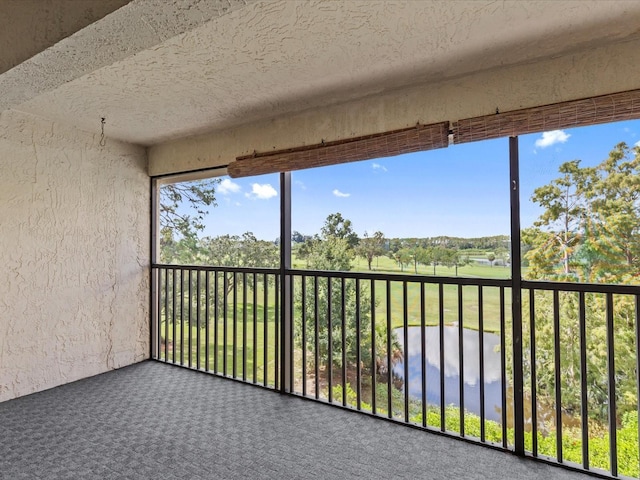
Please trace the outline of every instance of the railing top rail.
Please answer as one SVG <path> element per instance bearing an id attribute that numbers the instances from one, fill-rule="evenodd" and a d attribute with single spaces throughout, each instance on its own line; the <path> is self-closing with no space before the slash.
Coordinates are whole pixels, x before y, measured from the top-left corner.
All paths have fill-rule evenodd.
<path id="1" fill-rule="evenodd" d="M 311 276 L 354 279 L 399 281 L 440 284 L 464 285 L 498 287 L 509 287 L 512 282 L 508 279 L 497 279 L 466 277 L 453 277 L 407 274 L 399 274 L 373 272 L 331 271 L 300 269 L 291 269 L 286 271 L 287 275 Z"/>
<path id="2" fill-rule="evenodd" d="M 304 276 L 369 280 L 400 281 L 436 284 L 442 284 L 496 287 L 511 287 L 511 279 L 498 279 L 467 277 L 454 277 L 393 273 L 314 270 L 308 269 L 287 269 L 284 274 L 298 276 Z M 640 285 L 614 284 L 601 284 L 566 282 L 522 280 L 522 289 L 595 293 L 607 293 L 631 295 L 640 295 Z M 279 274 L 283 271 L 278 268 L 214 266 L 206 265 L 153 264 L 152 269 L 167 269 L 205 271 L 215 271 L 268 274 Z"/>
<path id="3" fill-rule="evenodd" d="M 282 271 L 278 268 L 252 267 L 231 267 L 227 266 L 193 265 L 167 264 L 152 264 L 152 269 L 171 269 L 182 270 L 205 271 L 219 271 L 228 272 L 247 273 L 270 274 L 278 274 Z"/>
<path id="4" fill-rule="evenodd" d="M 509 287 L 512 282 L 508 279 L 498 279 L 467 277 L 455 277 L 437 276 L 395 273 L 336 271 L 301 269 L 286 269 L 284 274 L 296 276 L 313 276 L 329 278 L 337 278 L 391 281 L 400 281 L 436 284 L 442 284 L 496 287 Z M 243 273 L 279 274 L 283 271 L 278 268 L 214 266 L 170 264 L 153 264 L 152 269 L 166 269 L 233 272 Z"/>
<path id="5" fill-rule="evenodd" d="M 556 291 L 585 292 L 590 293 L 607 293 L 633 295 L 640 295 L 640 286 L 636 285 L 618 284 L 600 284 L 584 283 L 564 282 L 542 281 L 531 281 L 527 280 L 522 282 L 522 288 L 526 289 Z"/>

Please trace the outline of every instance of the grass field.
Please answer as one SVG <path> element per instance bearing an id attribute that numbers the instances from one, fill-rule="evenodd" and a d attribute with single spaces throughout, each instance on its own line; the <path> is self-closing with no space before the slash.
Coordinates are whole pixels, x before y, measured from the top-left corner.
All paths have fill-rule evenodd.
<path id="1" fill-rule="evenodd" d="M 483 287 L 483 310 L 484 330 L 488 332 L 498 332 L 500 327 L 500 299 L 499 288 Z M 510 267 L 473 264 L 458 268 L 458 277 L 477 278 L 506 279 L 510 277 Z M 478 287 L 463 287 L 463 323 L 466 328 L 479 330 Z M 458 287 L 454 285 L 445 285 L 443 289 L 444 324 L 452 324 L 459 321 L 458 302 Z M 429 284 L 425 286 L 425 325 L 434 326 L 439 324 L 439 294 L 437 285 Z M 403 299 L 403 282 L 391 282 L 390 286 L 391 293 L 390 297 L 393 329 L 404 325 Z M 409 281 L 407 291 L 408 326 L 417 326 L 421 324 L 420 303 L 420 284 Z M 387 257 L 378 257 L 372 263 L 372 273 L 416 274 L 413 266 L 407 267 L 402 271 L 396 262 Z M 376 281 L 376 318 L 378 322 L 386 322 L 386 286 L 384 281 Z M 436 266 L 436 276 L 454 277 L 456 272 L 454 267 Z M 353 271 L 368 272 L 367 262 L 361 258 L 355 258 Z M 418 265 L 417 273 L 421 275 L 433 275 L 433 266 Z M 504 309 L 506 318 L 509 319 L 511 306 L 509 292 L 506 290 Z M 305 262 L 294 258 L 293 263 L 294 268 L 306 268 Z"/>
<path id="2" fill-rule="evenodd" d="M 476 263 L 475 263 L 458 268 L 458 276 L 462 277 L 479 278 L 506 279 L 510 277 L 510 267 L 482 265 Z M 387 257 L 378 257 L 372 261 L 372 272 L 382 273 L 415 274 L 416 272 L 413 265 L 407 266 L 402 271 L 398 263 Z M 456 273 L 455 267 L 447 267 L 438 265 L 436 268 L 436 275 L 453 277 Z M 358 257 L 354 260 L 352 270 L 365 272 L 369 271 L 366 260 Z M 433 266 L 427 266 L 419 264 L 417 268 L 417 274 L 424 275 L 434 275 L 434 271 Z M 298 259 L 294 257 L 292 260 L 293 268 L 307 268 L 306 261 Z"/>
<path id="3" fill-rule="evenodd" d="M 160 350 L 161 356 L 169 361 L 191 366 L 213 371 L 218 373 L 267 385 L 273 385 L 276 376 L 277 326 L 275 311 L 275 299 L 271 299 L 265 312 L 262 296 L 255 307 L 255 318 L 253 303 L 247 303 L 245 311 L 242 305 L 238 306 L 234 314 L 232 307 L 228 306 L 226 321 L 222 313 L 216 317 L 211 308 L 211 319 L 207 328 L 199 328 L 194 320 L 190 326 L 185 313 L 185 320 L 181 321 L 178 311 L 174 329 L 173 314 L 170 308 L 168 328 L 162 323 L 160 331 L 162 339 L 166 339 L 168 346 L 165 353 L 165 342 L 161 343 Z M 201 319 L 204 319 L 204 307 L 201 312 Z M 209 347 L 207 360 L 207 342 Z"/>
<path id="4" fill-rule="evenodd" d="M 275 289 L 270 285 L 266 306 L 261 283 L 257 285 L 257 303 L 253 305 L 253 290 L 250 284 L 247 288 L 247 301 L 244 305 L 242 287 L 239 281 L 237 293 L 238 304 L 234 313 L 232 293 L 228 295 L 226 321 L 221 310 L 216 320 L 211 306 L 208 343 L 205 329 L 196 327 L 197 307 L 192 305 L 193 322 L 190 327 L 188 321 L 188 298 L 184 302 L 184 321 L 182 323 L 178 304 L 176 308 L 176 326 L 174 335 L 172 308 L 169 304 L 169 330 L 165 331 L 164 321 L 161 327 L 161 337 L 167 341 L 167 359 L 178 363 L 198 365 L 197 346 L 199 344 L 200 367 L 211 369 L 232 376 L 254 380 L 254 353 L 255 357 L 255 382 L 264 383 L 264 376 L 267 371 L 267 384 L 273 384 L 276 372 L 277 331 Z M 479 329 L 478 287 L 470 286 L 444 285 L 442 301 L 445 326 L 460 322 L 458 307 L 458 289 L 462 288 L 463 302 L 462 320 L 465 328 Z M 426 327 L 439 325 L 440 298 L 438 285 L 408 282 L 406 290 L 406 320 L 408 326 L 420 326 L 422 319 L 420 304 L 420 287 L 424 288 L 425 311 L 424 318 Z M 390 301 L 391 323 L 393 329 L 403 326 L 405 321 L 403 281 L 389 281 L 390 295 L 387 299 L 386 280 L 375 280 L 375 304 L 376 324 L 387 325 L 387 302 Z M 500 293 L 497 287 L 483 287 L 483 330 L 497 334 L 500 330 Z M 492 278 L 508 278 L 510 268 L 474 264 L 459 268 L 458 276 Z M 375 272 L 402 273 L 396 263 L 386 257 L 374 260 Z M 509 290 L 505 288 L 504 317 L 509 322 L 511 310 Z M 435 274 L 442 276 L 454 276 L 455 269 L 438 266 Z M 364 260 L 355 261 L 354 271 L 369 271 Z M 418 266 L 418 274 L 433 274 L 433 267 Z M 205 316 L 204 305 L 201 305 L 200 317 L 203 326 Z M 370 290 L 370 283 L 362 281 L 361 288 Z M 304 264 L 295 261 L 294 267 L 305 268 Z M 299 288 L 300 280 L 299 276 L 294 283 L 294 288 Z M 207 364 L 207 342 L 209 346 L 209 360 Z M 415 273 L 410 268 L 403 273 Z M 189 352 L 189 339 L 191 339 L 191 356 Z M 294 316 L 301 313 L 294 311 Z"/>

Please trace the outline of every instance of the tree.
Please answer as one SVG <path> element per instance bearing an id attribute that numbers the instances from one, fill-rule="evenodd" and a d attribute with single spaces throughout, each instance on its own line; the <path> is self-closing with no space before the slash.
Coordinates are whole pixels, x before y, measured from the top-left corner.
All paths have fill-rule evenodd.
<path id="1" fill-rule="evenodd" d="M 330 214 L 325 221 L 325 223 L 321 229 L 321 234 L 323 238 L 333 237 L 345 239 L 349 248 L 353 248 L 357 245 L 359 240 L 357 235 L 353 230 L 351 221 L 343 218 L 341 213 Z"/>
<path id="2" fill-rule="evenodd" d="M 418 241 L 414 239 L 410 239 L 411 246 L 406 249 L 406 256 L 409 257 L 414 267 L 414 273 L 417 274 L 418 264 L 426 263 L 427 259 L 427 253 L 425 249 L 421 247 Z"/>
<path id="3" fill-rule="evenodd" d="M 495 261 L 496 257 L 494 253 L 490 252 L 487 254 L 487 258 L 490 263 L 490 266 L 493 267 L 493 262 Z"/>
<path id="4" fill-rule="evenodd" d="M 411 261 L 413 257 L 412 258 L 412 253 L 410 249 L 406 248 L 401 248 L 392 254 L 392 258 L 397 262 L 400 267 L 402 273 L 404 270 L 404 266 L 408 265 Z"/>
<path id="5" fill-rule="evenodd" d="M 368 265 L 368 269 L 372 271 L 372 262 L 374 258 L 384 254 L 384 248 L 386 241 L 383 233 L 378 230 L 370 238 L 365 230 L 363 238 L 359 240 L 358 246 L 356 248 L 356 254 L 366 259 Z"/>
<path id="6" fill-rule="evenodd" d="M 200 263 L 217 266 L 273 268 L 279 266 L 279 250 L 274 243 L 262 240 L 258 240 L 252 232 L 246 232 L 241 236 L 233 235 L 224 235 L 212 238 L 207 236 L 199 242 L 199 257 Z M 223 293 L 227 295 L 234 290 L 236 276 L 232 273 L 226 273 L 226 289 Z M 248 281 L 252 282 L 252 276 L 247 276 Z"/>
<path id="7" fill-rule="evenodd" d="M 302 317 L 306 318 L 305 327 L 305 335 L 307 339 L 315 339 L 316 327 L 318 332 L 318 356 L 320 364 L 329 369 L 342 364 L 342 340 L 343 332 L 345 339 L 344 350 L 347 366 L 353 367 L 358 357 L 357 344 L 358 335 L 360 342 L 360 357 L 366 367 L 371 364 L 371 342 L 376 342 L 376 356 L 375 363 L 379 369 L 385 362 L 382 356 L 387 354 L 379 333 L 373 333 L 365 326 L 370 325 L 372 301 L 368 287 L 363 283 L 357 293 L 355 281 L 336 278 L 313 277 L 307 279 L 304 297 L 301 288 L 295 289 L 294 302 L 296 313 L 294 317 L 296 342 L 300 348 L 308 348 L 302 344 Z M 304 242 L 309 245 L 306 257 L 309 267 L 316 270 L 347 271 L 351 269 L 354 252 L 349 242 L 351 227 L 351 222 L 342 218 L 341 214 L 333 214 L 328 216 L 320 236 L 316 236 L 312 242 Z M 393 352 L 392 358 L 397 358 L 401 353 L 395 333 L 391 332 Z M 356 330 L 356 319 L 360 319 L 361 331 Z M 346 228 L 336 227 L 337 221 Z M 331 346 L 332 358 L 329 358 L 329 346 Z"/>
<path id="8" fill-rule="evenodd" d="M 216 206 L 215 199 L 215 188 L 221 180 L 216 178 L 187 182 L 182 182 L 163 185 L 159 187 L 159 223 L 161 238 L 192 237 L 204 229 L 203 221 L 208 212 L 207 207 Z"/>
<path id="9" fill-rule="evenodd" d="M 533 228 L 523 231 L 523 239 L 530 248 L 526 255 L 530 266 L 528 276 L 533 279 L 548 278 L 563 281 L 571 280 L 614 283 L 636 283 L 640 272 L 638 258 L 640 246 L 640 149 L 631 150 L 623 143 L 615 146 L 607 158 L 596 167 L 582 168 L 578 160 L 561 164 L 559 178 L 536 190 L 533 199 L 545 209 Z M 587 378 L 580 377 L 580 307 L 577 293 L 559 292 L 557 306 L 549 292 L 537 292 L 535 302 L 536 358 L 538 398 L 553 398 L 556 389 L 555 374 L 554 335 L 560 336 L 559 360 L 561 371 L 562 409 L 567 412 L 579 412 L 582 383 L 586 385 L 590 417 L 602 422 L 607 420 L 608 388 L 606 295 L 586 293 L 584 297 L 584 310 L 589 343 L 586 350 Z M 616 295 L 612 306 L 614 326 L 616 399 L 619 414 L 635 410 L 637 406 L 635 367 L 637 352 L 635 346 L 635 297 L 628 295 Z M 523 315 L 523 329 L 528 332 L 532 319 Z M 525 352 L 531 348 L 529 336 L 525 336 L 522 341 Z M 554 312 L 559 310 L 559 330 L 555 331 Z M 528 312 L 528 296 L 523 301 L 523 312 Z M 530 374 L 530 365 L 526 365 L 525 376 Z M 530 385 L 530 378 L 525 378 L 525 385 Z"/>
<path id="10" fill-rule="evenodd" d="M 584 224 L 588 211 L 588 200 L 593 194 L 592 186 L 595 180 L 596 172 L 594 168 L 580 168 L 580 159 L 563 163 L 559 168 L 560 176 L 547 185 L 535 189 L 531 199 L 545 210 L 534 224 L 535 229 L 531 229 L 523 236 L 534 246 L 528 253 L 528 260 L 536 262 L 544 261 L 547 265 L 537 269 L 536 273 L 548 273 L 550 269 L 556 270 L 551 264 L 561 262 L 563 276 L 569 276 L 573 273 L 571 267 L 571 256 L 580 243 Z"/>
<path id="11" fill-rule="evenodd" d="M 456 249 L 445 247 L 442 244 L 426 248 L 422 248 L 420 254 L 420 263 L 433 266 L 433 275 L 436 275 L 436 269 L 439 264 L 449 268 L 455 265 L 456 269 L 456 277 L 457 275 L 457 269 L 460 264 L 460 257 Z"/>
<path id="12" fill-rule="evenodd" d="M 292 243 L 298 243 L 300 244 L 312 239 L 314 237 L 307 235 L 305 235 L 295 230 L 292 234 Z"/>
<path id="13" fill-rule="evenodd" d="M 318 331 L 318 357 L 321 364 L 328 368 L 341 363 L 342 355 L 329 359 L 329 344 L 332 352 L 342 352 L 342 329 L 345 329 L 346 346 L 345 344 L 347 362 L 352 364 L 357 357 L 355 335 L 355 313 L 358 308 L 356 304 L 355 283 L 346 281 L 344 288 L 344 298 L 342 298 L 342 290 L 339 279 L 323 278 L 309 278 L 304 298 L 301 289 L 295 289 L 294 305 L 299 314 L 295 315 L 295 328 L 296 340 L 302 349 L 308 347 L 302 344 L 302 314 L 307 320 L 305 333 L 307 339 L 314 338 L 316 327 Z M 353 258 L 353 251 L 347 239 L 351 230 L 351 222 L 343 219 L 340 214 L 330 214 L 322 229 L 322 237 L 316 237 L 314 241 L 304 243 L 309 246 L 306 257 L 309 268 L 317 270 L 340 271 L 350 271 Z M 360 315 L 364 322 L 370 315 L 371 301 L 364 290 L 361 296 Z M 371 337 L 362 340 L 370 345 Z M 345 324 L 341 323 L 344 318 Z"/>
<path id="14" fill-rule="evenodd" d="M 251 232 L 247 232 L 241 236 L 235 235 L 224 235 L 216 237 L 205 237 L 200 239 L 192 236 L 184 237 L 177 241 L 172 241 L 169 246 L 163 252 L 167 263 L 240 267 L 277 267 L 279 263 L 279 251 L 276 245 L 271 242 L 259 240 Z M 237 286 L 237 282 L 246 283 L 248 289 L 256 288 L 253 275 L 239 274 L 221 271 L 215 274 L 220 278 L 216 295 L 219 300 L 214 306 L 217 310 L 217 315 L 222 315 L 223 301 Z M 183 290 L 183 304 L 186 312 L 189 307 L 189 297 L 191 301 L 191 308 L 197 308 L 198 299 L 196 294 L 188 296 L 187 290 Z M 206 296 L 212 294 L 203 290 L 199 292 L 201 304 L 205 303 Z M 263 282 L 265 277 L 257 276 L 257 283 Z M 267 281 L 272 281 L 272 277 L 267 277 Z M 206 327 L 204 321 L 200 327 Z M 184 312 L 184 318 L 189 316 Z"/>
<path id="15" fill-rule="evenodd" d="M 619 142 L 610 153 L 608 158 L 597 167 L 597 175 L 592 188 L 591 210 L 592 215 L 586 228 L 591 229 L 592 236 L 597 235 L 598 239 L 591 244 L 599 254 L 596 267 L 601 269 L 603 275 L 614 278 L 637 274 L 640 269 L 640 148 L 635 148 L 633 157 L 628 145 Z"/>
<path id="16" fill-rule="evenodd" d="M 320 238 L 316 236 L 317 237 L 311 237 L 306 240 L 301 244 L 299 246 L 296 250 L 296 254 L 298 258 L 302 260 L 306 260 L 307 269 L 310 266 L 309 257 L 313 251 L 315 242 L 320 241 Z"/>
<path id="17" fill-rule="evenodd" d="M 463 267 L 469 264 L 470 260 L 468 255 L 461 255 L 459 251 L 458 250 L 454 250 L 453 260 L 453 264 L 455 267 L 455 275 L 457 278 L 458 274 L 458 269 L 459 267 Z"/>
<path id="18" fill-rule="evenodd" d="M 341 271 L 350 271 L 354 257 L 353 250 L 349 248 L 349 244 L 345 238 L 329 237 L 325 239 L 313 242 L 307 259 L 310 268 L 318 270 Z"/>
<path id="19" fill-rule="evenodd" d="M 495 249 L 495 253 L 496 259 L 500 261 L 502 266 L 504 266 L 508 265 L 509 261 L 509 252 L 507 248 L 502 247 Z"/>
<path id="20" fill-rule="evenodd" d="M 453 248 L 446 248 L 442 247 L 439 253 L 440 264 L 450 268 L 455 266 L 455 275 L 458 276 L 458 268 L 463 262 L 459 253 L 457 249 Z"/>

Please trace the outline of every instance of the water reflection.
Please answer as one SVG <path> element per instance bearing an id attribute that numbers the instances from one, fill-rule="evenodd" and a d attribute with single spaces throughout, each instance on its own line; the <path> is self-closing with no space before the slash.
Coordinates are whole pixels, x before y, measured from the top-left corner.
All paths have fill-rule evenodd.
<path id="1" fill-rule="evenodd" d="M 484 361 L 485 415 L 487 419 L 501 422 L 501 362 L 499 349 L 499 336 L 485 332 L 483 344 Z M 480 347 L 479 332 L 463 328 L 463 357 L 464 403 L 465 410 L 480 415 L 480 370 L 479 351 Z M 459 326 L 444 326 L 444 376 L 445 392 L 444 405 L 452 405 L 459 406 L 460 400 L 459 380 L 460 376 L 459 349 Z M 440 389 L 440 347 L 438 327 L 425 327 L 426 403 L 441 406 Z M 411 397 L 418 400 L 422 398 L 421 327 L 409 327 L 407 331 L 408 341 L 408 356 L 409 378 L 405 385 Z M 404 366 L 401 361 L 393 369 L 395 375 L 404 378 Z M 404 352 L 404 329 L 400 328 L 395 330 Z"/>

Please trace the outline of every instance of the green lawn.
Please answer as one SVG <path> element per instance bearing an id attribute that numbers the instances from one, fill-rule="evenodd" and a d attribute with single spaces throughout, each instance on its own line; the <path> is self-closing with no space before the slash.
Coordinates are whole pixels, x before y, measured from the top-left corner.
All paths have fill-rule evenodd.
<path id="1" fill-rule="evenodd" d="M 458 276 L 463 277 L 486 278 L 506 279 L 510 277 L 510 267 L 482 265 L 475 263 L 458 268 Z M 372 263 L 372 272 L 395 273 L 416 274 L 416 270 L 413 265 L 405 266 L 402 271 L 398 263 L 387 257 L 376 257 Z M 447 267 L 439 265 L 436 268 L 435 275 L 452 277 L 456 276 L 456 271 L 455 267 Z M 353 271 L 368 271 L 368 267 L 367 262 L 363 258 L 357 257 L 354 262 Z M 417 274 L 426 275 L 434 275 L 434 271 L 433 266 L 427 266 L 419 264 L 417 267 Z M 304 263 L 296 260 L 296 267 L 304 267 Z"/>
<path id="2" fill-rule="evenodd" d="M 464 327 L 479 330 L 478 287 L 472 286 L 459 287 L 455 285 L 444 285 L 443 290 L 443 309 L 445 325 L 452 325 L 460 320 L 458 309 L 458 288 L 462 288 L 463 302 L 463 315 L 462 319 Z M 491 332 L 500 332 L 500 298 L 499 289 L 495 287 L 483 287 L 483 323 L 484 331 Z M 425 326 L 435 326 L 439 324 L 440 295 L 438 285 L 428 284 L 424 286 L 425 308 Z M 404 289 L 401 282 L 392 282 L 390 286 L 390 293 L 392 324 L 393 328 L 402 327 L 404 323 Z M 407 326 L 419 326 L 421 322 L 420 301 L 420 283 L 407 283 Z M 376 298 L 378 302 L 376 309 L 376 316 L 377 322 L 386 322 L 387 316 L 387 304 L 386 285 L 384 281 L 376 281 Z M 510 297 L 505 290 L 505 299 L 504 310 L 506 319 L 510 318 L 510 310 L 511 306 Z"/>
<path id="3" fill-rule="evenodd" d="M 185 306 L 185 321 L 181 323 L 179 311 L 176 312 L 175 333 L 172 318 L 173 314 L 170 306 L 169 315 L 169 327 L 167 332 L 164 321 L 161 326 L 161 335 L 169 344 L 166 360 L 187 365 L 190 359 L 192 367 L 198 367 L 198 347 L 199 345 L 200 368 L 235 377 L 244 377 L 248 380 L 270 385 L 274 385 L 276 362 L 276 339 L 275 302 L 274 290 L 271 286 L 267 308 L 265 313 L 263 290 L 259 284 L 254 318 L 253 291 L 247 293 L 246 316 L 241 302 L 235 312 L 235 323 L 232 305 L 233 296 L 229 294 L 225 327 L 224 316 L 221 311 L 216 320 L 213 308 L 210 309 L 210 322 L 208 327 L 209 360 L 207 364 L 207 330 L 204 326 L 204 306 L 201 307 L 201 328 L 198 328 L 195 319 L 196 309 L 191 310 L 195 318 L 189 328 Z M 237 300 L 242 301 L 241 286 Z M 191 359 L 189 354 L 189 340 L 191 340 Z M 164 359 L 164 345 L 160 351 Z M 255 379 L 254 376 L 254 356 L 255 360 Z M 268 376 L 265 383 L 265 370 Z M 234 352 L 236 361 L 234 370 Z M 265 348 L 267 353 L 265 362 Z"/>
<path id="4" fill-rule="evenodd" d="M 483 329 L 488 332 L 500 332 L 500 307 L 499 288 L 483 287 Z M 463 287 L 463 323 L 466 328 L 479 330 L 478 287 Z M 458 276 L 463 277 L 506 279 L 510 277 L 510 267 L 473 264 L 458 268 Z M 421 325 L 420 302 L 420 284 L 409 281 L 407 291 L 407 325 L 416 326 Z M 444 323 L 449 325 L 459 321 L 458 302 L 458 287 L 454 285 L 444 285 L 443 292 Z M 427 284 L 425 288 L 425 325 L 434 326 L 439 324 L 439 293 L 437 285 Z M 403 282 L 391 282 L 390 289 L 392 324 L 393 328 L 402 327 L 404 323 L 403 302 Z M 382 273 L 415 274 L 413 267 L 401 269 L 396 262 L 387 257 L 378 257 L 372 263 L 372 272 Z M 376 309 L 376 321 L 386 323 L 387 304 L 385 281 L 376 281 L 375 287 L 377 304 Z M 436 275 L 454 277 L 456 272 L 453 267 L 436 266 Z M 368 272 L 367 262 L 361 258 L 355 258 L 353 271 Z M 509 291 L 506 289 L 504 309 L 506 321 L 510 318 L 511 305 Z M 421 275 L 433 275 L 433 266 L 418 265 L 417 273 Z M 305 262 L 293 257 L 294 268 L 306 268 Z"/>
<path id="5" fill-rule="evenodd" d="M 268 385 L 274 383 L 276 364 L 276 346 L 275 289 L 270 285 L 266 308 L 266 330 L 265 325 L 265 301 L 262 287 L 259 283 L 255 308 L 255 336 L 254 323 L 253 289 L 248 286 L 245 318 L 242 300 L 242 285 L 238 285 L 238 306 L 235 313 L 236 332 L 234 336 L 233 294 L 228 297 L 226 329 L 226 352 L 224 347 L 225 341 L 224 315 L 220 312 L 216 323 L 211 306 L 211 321 L 209 325 L 209 363 L 206 362 L 206 329 L 196 327 L 196 307 L 191 311 L 194 318 L 191 329 L 186 321 L 182 330 L 178 308 L 175 335 L 173 327 L 171 306 L 169 312 L 169 330 L 165 332 L 164 321 L 160 333 L 171 344 L 167 350 L 168 360 L 189 364 L 189 338 L 191 338 L 191 366 L 197 366 L 197 348 L 199 344 L 200 367 L 239 377 L 243 377 L 243 365 L 246 365 L 246 378 L 253 380 L 254 358 L 255 352 L 256 382 L 263 383 L 266 369 Z M 458 301 L 458 289 L 462 288 L 463 300 L 463 324 L 465 328 L 479 329 L 478 287 L 468 286 L 444 285 L 443 290 L 443 312 L 445 326 L 459 322 Z M 483 325 L 486 332 L 498 333 L 500 329 L 500 306 L 499 289 L 494 287 L 483 287 Z M 390 282 L 391 328 L 403 327 L 405 321 L 403 283 L 398 281 Z M 421 325 L 420 293 L 421 283 L 407 282 L 406 320 L 409 327 Z M 439 285 L 424 284 L 425 309 L 424 318 L 425 326 L 437 326 L 439 322 Z M 377 325 L 387 325 L 387 302 L 386 281 L 375 280 L 376 320 Z M 474 274 L 485 277 L 504 278 L 508 275 L 509 268 L 471 265 L 458 270 L 460 275 L 470 276 Z M 381 258 L 376 264 L 377 271 L 401 273 L 393 261 L 387 258 Z M 507 321 L 510 317 L 510 295 L 507 289 L 505 295 L 504 314 Z M 453 269 L 438 267 L 436 274 L 447 276 L 453 275 Z M 353 271 L 367 271 L 366 261 L 357 262 Z M 363 280 L 361 288 L 370 289 L 370 284 Z M 426 274 L 429 269 L 423 268 L 418 270 L 420 274 Z M 189 316 L 185 300 L 185 319 Z M 201 318 L 204 319 L 204 306 L 201 306 Z M 233 364 L 234 352 L 236 360 L 235 369 Z M 225 354 L 227 362 L 225 372 L 224 363 Z M 267 352 L 265 369 L 265 348 Z M 217 350 L 215 339 L 217 331 Z"/>

